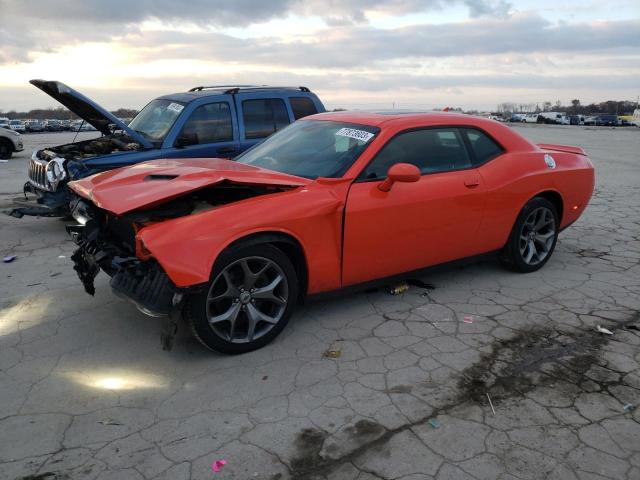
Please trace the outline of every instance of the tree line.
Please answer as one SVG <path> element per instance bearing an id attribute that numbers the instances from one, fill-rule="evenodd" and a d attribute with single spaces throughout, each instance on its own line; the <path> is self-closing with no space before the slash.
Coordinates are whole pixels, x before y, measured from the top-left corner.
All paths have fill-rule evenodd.
<path id="1" fill-rule="evenodd" d="M 497 107 L 497 114 L 524 113 L 536 113 L 552 111 L 564 112 L 571 114 L 593 115 L 598 114 L 625 115 L 631 115 L 638 106 L 637 102 L 610 100 L 598 103 L 592 103 L 585 105 L 581 104 L 580 99 L 572 99 L 570 105 L 563 105 L 560 100 L 553 103 L 549 101 L 542 102 L 542 105 L 535 103 L 512 103 L 508 102 L 500 103 Z"/>
<path id="2" fill-rule="evenodd" d="M 6 112 L 0 112 L 0 117 L 7 117 L 10 119 L 26 119 L 43 120 L 47 119 L 68 120 L 74 120 L 80 118 L 68 109 L 61 107 L 56 108 L 42 109 L 34 109 L 27 112 L 18 112 L 13 110 Z M 119 108 L 120 109 L 110 112 L 119 118 L 133 118 L 139 112 L 135 109 Z"/>

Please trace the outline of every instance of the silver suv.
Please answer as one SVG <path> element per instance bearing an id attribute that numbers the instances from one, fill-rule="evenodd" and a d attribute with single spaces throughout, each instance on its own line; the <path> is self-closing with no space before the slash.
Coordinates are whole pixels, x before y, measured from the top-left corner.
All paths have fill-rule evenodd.
<path id="1" fill-rule="evenodd" d="M 24 149 L 22 137 L 18 132 L 14 131 L 7 127 L 8 128 L 0 128 L 0 159 L 10 159 L 14 151 L 17 152 L 21 151 Z"/>

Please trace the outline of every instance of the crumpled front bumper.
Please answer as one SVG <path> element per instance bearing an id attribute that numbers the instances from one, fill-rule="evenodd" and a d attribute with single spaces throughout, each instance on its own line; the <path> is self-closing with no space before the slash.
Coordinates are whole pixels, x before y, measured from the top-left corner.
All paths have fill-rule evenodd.
<path id="1" fill-rule="evenodd" d="M 94 280 L 101 269 L 111 277 L 110 286 L 115 294 L 134 303 L 141 312 L 153 317 L 167 316 L 180 307 L 184 294 L 187 290 L 179 288 L 172 282 L 158 263 L 152 260 L 142 261 L 136 257 L 124 256 L 112 245 L 106 244 L 101 241 L 99 228 L 91 221 L 84 225 L 74 225 L 66 227 L 68 233 L 79 247 L 73 254 L 71 258 L 74 264 L 74 269 L 77 273 L 87 293 L 94 295 L 95 291 Z"/>

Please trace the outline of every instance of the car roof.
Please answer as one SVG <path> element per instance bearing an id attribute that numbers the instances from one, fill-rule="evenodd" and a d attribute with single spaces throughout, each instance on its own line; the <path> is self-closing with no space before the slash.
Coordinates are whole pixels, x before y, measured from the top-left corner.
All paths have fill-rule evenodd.
<path id="1" fill-rule="evenodd" d="M 214 96 L 227 95 L 237 93 L 284 93 L 282 92 L 294 93 L 298 96 L 315 95 L 306 87 L 276 86 L 239 86 L 226 85 L 222 86 L 201 86 L 195 87 L 186 92 L 180 92 L 164 95 L 156 98 L 176 101 L 184 103 L 188 103 L 197 99 Z"/>
<path id="2" fill-rule="evenodd" d="M 386 126 L 396 125 L 409 128 L 413 126 L 438 125 L 454 125 L 458 124 L 469 125 L 479 125 L 488 124 L 493 125 L 499 122 L 485 118 L 466 114 L 447 112 L 410 112 L 402 113 L 386 112 L 380 113 L 352 111 L 341 111 L 339 112 L 328 112 L 313 115 L 305 118 L 307 120 L 324 120 L 345 122 L 379 127 L 384 124 Z"/>

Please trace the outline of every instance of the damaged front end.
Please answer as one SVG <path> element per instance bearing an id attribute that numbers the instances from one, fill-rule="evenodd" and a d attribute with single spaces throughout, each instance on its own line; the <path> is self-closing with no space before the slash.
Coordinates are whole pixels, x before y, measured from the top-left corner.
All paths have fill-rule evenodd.
<path id="1" fill-rule="evenodd" d="M 142 260 L 136 256 L 136 224 L 121 217 L 117 217 L 95 207 L 82 200 L 73 203 L 73 215 L 81 224 L 67 226 L 67 231 L 78 247 L 71 257 L 76 271 L 87 293 L 95 295 L 94 279 L 101 269 L 111 277 L 110 285 L 114 293 L 133 302 L 139 310 L 148 315 L 156 317 L 170 315 L 174 310 L 179 309 L 187 289 L 178 288 L 169 278 L 155 259 Z"/>

